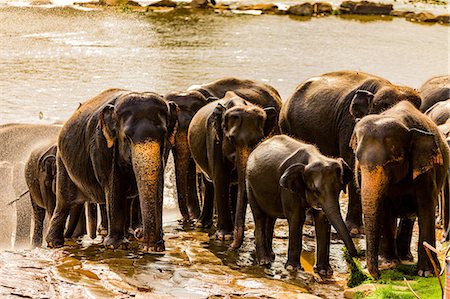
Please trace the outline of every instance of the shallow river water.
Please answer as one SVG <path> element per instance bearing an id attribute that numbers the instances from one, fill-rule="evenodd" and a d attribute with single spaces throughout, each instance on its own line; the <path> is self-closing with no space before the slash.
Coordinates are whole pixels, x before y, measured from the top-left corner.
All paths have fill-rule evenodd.
<path id="1" fill-rule="evenodd" d="M 379 75 L 396 83 L 419 87 L 427 78 L 447 73 L 449 65 L 448 33 L 449 27 L 440 25 L 418 25 L 401 19 L 362 17 L 295 18 L 286 16 L 252 16 L 183 11 L 145 15 L 133 13 L 104 11 L 86 11 L 71 8 L 15 7 L 0 1 L 0 124 L 14 122 L 48 123 L 65 120 L 83 101 L 107 88 L 116 87 L 142 91 L 155 91 L 163 94 L 173 90 L 184 90 L 191 85 L 204 83 L 226 76 L 234 76 L 267 82 L 279 90 L 285 100 L 302 80 L 327 72 L 346 69 L 359 70 Z M 303 260 L 304 271 L 294 274 L 285 271 L 283 265 L 286 260 L 287 242 L 286 222 L 277 222 L 275 243 L 276 260 L 270 269 L 264 269 L 253 264 L 253 228 L 250 216 L 244 247 L 237 253 L 227 252 L 227 244 L 209 240 L 208 232 L 181 226 L 177 221 L 179 215 L 174 208 L 173 184 L 168 181 L 165 202 L 165 237 L 167 249 L 165 255 L 143 255 L 135 249 L 111 251 L 102 248 L 99 240 L 78 240 L 59 250 L 0 250 L 0 296 L 59 297 L 105 297 L 204 298 L 241 297 L 306 298 L 305 292 L 330 298 L 341 297 L 348 269 L 342 259 L 342 242 L 333 238 L 331 260 L 335 273 L 334 278 L 324 281 L 313 275 L 314 252 L 313 227 L 306 227 Z M 362 239 L 355 239 L 359 246 L 363 246 Z"/>

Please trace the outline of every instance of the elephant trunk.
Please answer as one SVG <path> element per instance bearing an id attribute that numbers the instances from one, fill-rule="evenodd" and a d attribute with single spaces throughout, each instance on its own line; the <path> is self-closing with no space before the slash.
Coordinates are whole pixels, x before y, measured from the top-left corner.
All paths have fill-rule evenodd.
<path id="1" fill-rule="evenodd" d="M 238 147 L 236 151 L 236 166 L 238 177 L 238 195 L 236 204 L 236 208 L 234 228 L 234 233 L 233 242 L 231 245 L 231 249 L 234 250 L 238 249 L 242 244 L 244 235 L 244 231 L 246 211 L 247 206 L 246 183 L 245 179 L 246 173 L 246 169 L 248 158 L 252 150 L 248 147 Z"/>
<path id="2" fill-rule="evenodd" d="M 364 217 L 364 221 L 366 236 L 366 261 L 369 272 L 373 278 L 379 279 L 378 261 L 378 257 L 380 234 L 380 212 L 381 200 L 384 193 L 386 191 L 388 182 L 385 170 L 380 166 L 373 167 L 361 166 L 361 187 L 362 209 Z"/>
<path id="3" fill-rule="evenodd" d="M 173 152 L 175 165 L 176 179 L 178 202 L 179 208 L 184 220 L 186 221 L 192 218 L 199 218 L 200 210 L 196 190 L 196 178 L 195 165 L 191 156 L 187 138 L 187 132 L 179 132 L 176 137 Z"/>
<path id="4" fill-rule="evenodd" d="M 133 169 L 135 174 L 138 190 L 143 226 L 142 237 L 139 241 L 144 242 L 144 250 L 160 252 L 164 250 L 164 242 L 162 238 L 162 197 L 159 189 L 162 188 L 162 159 L 161 144 L 156 141 L 147 141 L 133 145 L 132 153 Z"/>
<path id="5" fill-rule="evenodd" d="M 339 204 L 335 197 L 325 200 L 324 204 L 322 204 L 322 208 L 326 216 L 331 224 L 336 230 L 339 235 L 343 241 L 348 251 L 351 256 L 356 257 L 357 255 L 357 251 L 347 228 L 341 216 Z"/>

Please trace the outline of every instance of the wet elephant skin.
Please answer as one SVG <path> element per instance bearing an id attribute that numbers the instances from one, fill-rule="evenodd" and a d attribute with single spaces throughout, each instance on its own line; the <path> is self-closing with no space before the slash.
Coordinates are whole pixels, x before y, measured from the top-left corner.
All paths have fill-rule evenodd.
<path id="1" fill-rule="evenodd" d="M 442 76 L 434 77 L 428 80 L 420 87 L 419 92 L 422 98 L 422 102 L 420 108 L 421 111 L 424 112 L 431 108 L 432 106 L 441 101 L 445 101 L 450 99 L 450 76 L 448 75 Z"/>
<path id="2" fill-rule="evenodd" d="M 352 171 L 342 158 L 332 159 L 321 154 L 315 146 L 298 141 L 285 135 L 279 135 L 268 139 L 257 146 L 248 159 L 246 175 L 247 181 L 247 194 L 252 211 L 255 225 L 256 258 L 259 264 L 264 265 L 274 260 L 274 254 L 272 248 L 273 231 L 276 218 L 287 218 L 289 226 L 289 237 L 288 260 L 285 268 L 292 269 L 301 268 L 300 259 L 302 248 L 302 233 L 307 209 L 312 209 L 316 233 L 316 262 L 315 271 L 321 275 L 328 276 L 333 273 L 329 263 L 330 237 L 330 223 L 334 226 L 346 245 L 350 254 L 356 256 L 357 252 L 340 212 L 339 197 L 341 190 L 345 190 L 348 183 L 352 178 Z"/>
<path id="3" fill-rule="evenodd" d="M 278 111 L 281 109 L 281 98 L 278 92 L 272 86 L 251 80 L 245 80 L 231 77 L 227 77 L 203 85 L 191 86 L 188 91 L 182 92 L 171 92 L 164 97 L 168 100 L 174 102 L 179 106 L 178 120 L 179 124 L 173 149 L 175 165 L 179 209 L 185 221 L 192 219 L 199 219 L 199 224 L 204 227 L 209 227 L 212 223 L 212 211 L 209 204 L 205 205 L 200 215 L 199 201 L 197 194 L 196 174 L 195 163 L 190 152 L 187 139 L 187 134 L 189 125 L 193 117 L 198 110 L 205 105 L 213 101 L 223 98 L 228 91 L 232 91 L 239 96 L 249 102 L 260 106 L 264 108 L 273 107 Z"/>
<path id="4" fill-rule="evenodd" d="M 280 115 L 280 128 L 283 133 L 317 145 L 320 151 L 327 156 L 342 157 L 353 169 L 354 163 L 354 156 L 349 143 L 356 120 L 367 114 L 375 114 L 383 111 L 402 100 L 408 100 L 419 108 L 421 101 L 420 97 L 412 88 L 394 85 L 385 79 L 365 73 L 353 71 L 342 71 L 325 74 L 302 82 L 293 94 L 283 105 Z M 349 185 L 349 203 L 346 221 L 348 227 L 352 234 L 363 233 L 360 198 L 353 180 Z"/>
<path id="5" fill-rule="evenodd" d="M 369 272 L 375 278 L 379 278 L 378 261 L 378 253 L 389 262 L 397 263 L 401 260 L 411 260 L 410 246 L 413 225 L 416 217 L 419 225 L 418 274 L 422 276 L 433 275 L 432 266 L 422 245 L 424 240 L 435 247 L 435 210 L 440 192 L 445 180 L 449 165 L 449 148 L 438 128 L 428 117 L 424 115 L 409 102 L 403 101 L 378 115 L 370 115 L 363 118 L 357 123 L 351 143 L 356 156 L 356 170 L 360 179 L 360 185 L 366 235 L 366 261 Z M 397 218 L 401 219 L 397 234 L 395 236 Z"/>
<path id="6" fill-rule="evenodd" d="M 177 105 L 166 101 L 159 95 L 151 92 L 139 93 L 118 89 L 110 89 L 92 98 L 80 106 L 62 128 L 58 141 L 57 166 L 57 202 L 46 240 L 49 245 L 55 247 L 64 245 L 63 233 L 64 223 L 71 206 L 87 200 L 107 205 L 108 234 L 103 243 L 109 247 L 117 247 L 128 242 L 125 237 L 126 221 L 130 207 L 127 197 L 139 195 L 143 226 L 142 242 L 144 251 L 164 251 L 162 224 L 162 203 L 163 173 L 168 154 L 176 130 L 177 118 Z"/>

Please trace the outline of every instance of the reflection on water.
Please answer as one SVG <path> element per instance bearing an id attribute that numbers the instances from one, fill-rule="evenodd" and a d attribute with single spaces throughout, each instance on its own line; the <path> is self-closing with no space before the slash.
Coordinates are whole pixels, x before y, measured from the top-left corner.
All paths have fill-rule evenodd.
<path id="1" fill-rule="evenodd" d="M 394 82 L 417 87 L 428 78 L 447 72 L 448 60 L 447 38 L 448 28 L 444 26 L 422 26 L 397 19 L 386 22 L 381 21 L 365 22 L 374 19 L 341 17 L 315 18 L 307 22 L 283 16 L 240 16 L 218 15 L 208 11 L 193 14 L 182 10 L 166 13 L 146 15 L 95 11 L 86 12 L 67 8 L 50 9 L 2 7 L 0 11 L 0 86 L 0 123 L 15 121 L 31 122 L 65 120 L 81 102 L 107 88 L 113 87 L 126 88 L 140 91 L 149 90 L 165 93 L 172 90 L 183 90 L 191 85 L 203 83 L 226 76 L 237 76 L 266 82 L 276 87 L 284 99 L 291 94 L 298 83 L 309 77 L 336 70 L 355 69 L 383 76 Z M 42 110 L 44 121 L 38 118 Z"/>

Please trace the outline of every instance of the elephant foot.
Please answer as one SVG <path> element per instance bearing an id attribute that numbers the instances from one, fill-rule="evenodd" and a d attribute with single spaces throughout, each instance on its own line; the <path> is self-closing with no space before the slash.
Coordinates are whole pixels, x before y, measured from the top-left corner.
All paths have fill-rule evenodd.
<path id="1" fill-rule="evenodd" d="M 302 266 L 301 266 L 299 262 L 292 262 L 288 261 L 285 265 L 285 269 L 289 271 L 301 271 L 299 270 L 303 271 L 304 270 Z"/>
<path id="2" fill-rule="evenodd" d="M 270 264 L 273 260 L 270 254 L 268 254 L 263 250 L 256 250 L 256 259 L 257 263 L 261 266 L 264 266 Z"/>
<path id="3" fill-rule="evenodd" d="M 64 238 L 59 238 L 55 236 L 50 233 L 49 233 L 47 237 L 46 238 L 47 247 L 50 248 L 59 248 L 64 246 Z"/>
<path id="4" fill-rule="evenodd" d="M 211 228 L 212 226 L 212 220 L 206 220 L 198 219 L 195 223 L 195 227 L 200 228 Z"/>
<path id="5" fill-rule="evenodd" d="M 129 241 L 124 237 L 122 236 L 118 237 L 114 237 L 114 236 L 109 235 L 105 238 L 104 242 L 104 246 L 111 249 L 116 249 L 120 247 L 124 249 L 127 249 L 129 245 Z"/>
<path id="6" fill-rule="evenodd" d="M 235 228 L 234 232 L 233 241 L 231 245 L 230 244 L 230 249 L 231 251 L 235 251 L 239 249 L 241 246 L 243 242 L 244 232 L 244 228 L 242 227 L 237 227 L 239 228 Z"/>
<path id="7" fill-rule="evenodd" d="M 232 239 L 232 235 L 230 231 L 223 229 L 217 231 L 214 236 L 216 240 L 223 241 L 228 241 Z"/>
<path id="8" fill-rule="evenodd" d="M 382 256 L 379 261 L 379 269 L 383 270 L 388 269 L 395 268 L 400 262 L 398 258 L 394 257 L 390 257 Z"/>
<path id="9" fill-rule="evenodd" d="M 434 272 L 431 270 L 418 270 L 418 276 L 425 277 L 430 277 L 434 276 Z"/>
<path id="10" fill-rule="evenodd" d="M 411 252 L 410 252 L 403 254 L 399 254 L 399 259 L 402 261 L 412 262 L 414 261 L 413 254 L 412 256 Z"/>
<path id="11" fill-rule="evenodd" d="M 98 235 L 103 236 L 101 237 L 106 237 L 108 234 L 107 228 L 103 227 L 104 226 L 99 226 L 98 230 L 97 231 Z"/>
<path id="12" fill-rule="evenodd" d="M 165 245 L 163 240 L 159 240 L 161 241 L 158 241 L 152 245 L 146 244 L 141 244 L 140 247 L 140 251 L 146 253 L 160 253 L 164 251 L 165 251 Z"/>
<path id="13" fill-rule="evenodd" d="M 314 272 L 318 274 L 319 276 L 324 277 L 331 277 L 333 275 L 333 271 L 331 267 L 329 265 L 327 266 L 320 266 L 318 265 L 314 267 Z"/>
<path id="14" fill-rule="evenodd" d="M 361 224 L 354 223 L 353 221 L 346 221 L 346 225 L 351 237 L 357 237 L 361 235 L 365 234 L 363 225 Z"/>

